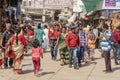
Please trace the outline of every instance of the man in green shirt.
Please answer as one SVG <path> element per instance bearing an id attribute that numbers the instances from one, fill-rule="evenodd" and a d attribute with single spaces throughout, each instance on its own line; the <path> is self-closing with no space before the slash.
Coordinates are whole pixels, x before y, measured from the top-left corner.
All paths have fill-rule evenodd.
<path id="1" fill-rule="evenodd" d="M 42 46 L 43 38 L 44 33 L 45 34 L 41 27 L 41 23 L 38 24 L 38 29 L 36 29 L 34 33 L 35 33 L 35 39 L 39 40 L 40 44 L 40 46 Z"/>

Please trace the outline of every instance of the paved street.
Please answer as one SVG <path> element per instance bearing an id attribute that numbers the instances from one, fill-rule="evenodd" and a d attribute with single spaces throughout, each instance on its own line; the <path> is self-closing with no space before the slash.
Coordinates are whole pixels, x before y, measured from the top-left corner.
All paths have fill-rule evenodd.
<path id="1" fill-rule="evenodd" d="M 41 62 L 41 69 L 40 73 L 43 74 L 39 77 L 35 77 L 33 73 L 33 67 L 32 63 L 31 56 L 25 56 L 24 60 L 23 61 L 23 74 L 19 75 L 14 74 L 12 70 L 13 69 L 6 69 L 0 70 L 0 80 L 120 80 L 120 65 L 116 66 L 113 62 L 113 59 L 112 62 L 112 66 L 113 72 L 109 73 L 105 73 L 104 70 L 105 69 L 104 66 L 104 60 L 105 59 L 101 58 L 101 54 L 100 54 L 97 49 L 95 52 L 96 52 L 95 57 L 95 61 L 89 62 L 86 64 L 83 63 L 83 65 L 79 70 L 75 70 L 72 68 L 68 68 L 68 65 L 66 66 L 61 67 L 59 61 L 52 61 L 50 55 L 50 53 L 44 53 L 44 59 L 41 60 L 42 64 Z"/>

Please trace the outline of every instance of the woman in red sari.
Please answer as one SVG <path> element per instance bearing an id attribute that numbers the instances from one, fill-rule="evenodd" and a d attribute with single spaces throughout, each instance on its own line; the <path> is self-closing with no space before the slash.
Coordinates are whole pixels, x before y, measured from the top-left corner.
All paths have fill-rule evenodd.
<path id="1" fill-rule="evenodd" d="M 22 71 L 22 65 L 21 64 L 23 59 L 24 53 L 24 51 L 27 51 L 27 45 L 26 40 L 23 34 L 19 33 L 21 32 L 21 30 L 19 27 L 17 30 L 16 28 L 16 33 L 11 37 L 10 42 L 12 45 L 12 51 L 13 51 L 15 56 L 14 61 L 14 67 L 13 71 L 16 73 L 20 74 Z"/>

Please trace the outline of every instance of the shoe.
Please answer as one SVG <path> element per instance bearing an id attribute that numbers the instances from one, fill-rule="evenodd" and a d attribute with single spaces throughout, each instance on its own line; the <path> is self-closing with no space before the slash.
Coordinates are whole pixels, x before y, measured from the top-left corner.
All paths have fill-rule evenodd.
<path id="1" fill-rule="evenodd" d="M 3 67 L 6 69 L 9 67 L 5 66 Z"/>
<path id="2" fill-rule="evenodd" d="M 67 63 L 64 63 L 64 65 L 67 65 Z"/>
<path id="3" fill-rule="evenodd" d="M 64 64 L 59 64 L 62 66 L 64 66 Z"/>
<path id="4" fill-rule="evenodd" d="M 78 66 L 81 67 L 82 65 L 83 64 L 79 63 Z"/>
<path id="5" fill-rule="evenodd" d="M 13 68 L 13 66 L 10 66 L 10 68 Z"/>
<path id="6" fill-rule="evenodd" d="M 117 65 L 119 65 L 119 63 L 117 62 L 114 63 Z"/>
<path id="7" fill-rule="evenodd" d="M 72 65 L 69 65 L 69 68 L 72 68 Z"/>
<path id="8" fill-rule="evenodd" d="M 87 61 L 85 61 L 85 64 L 89 62 Z"/>
<path id="9" fill-rule="evenodd" d="M 80 69 L 76 66 L 74 66 L 74 69 Z"/>
<path id="10" fill-rule="evenodd" d="M 111 70 L 106 70 L 106 73 L 110 73 L 114 71 Z"/>
<path id="11" fill-rule="evenodd" d="M 92 56 L 91 61 L 94 61 L 94 57 L 93 58 Z"/>

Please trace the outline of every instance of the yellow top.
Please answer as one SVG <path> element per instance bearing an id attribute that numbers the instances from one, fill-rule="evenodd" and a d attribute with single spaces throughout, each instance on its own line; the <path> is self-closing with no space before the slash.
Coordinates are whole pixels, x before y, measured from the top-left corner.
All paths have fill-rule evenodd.
<path id="1" fill-rule="evenodd" d="M 94 40 L 90 39 L 88 39 L 88 48 L 95 48 L 95 45 Z"/>
<path id="2" fill-rule="evenodd" d="M 20 24 L 21 29 L 23 26 L 24 28 L 24 24 Z"/>

